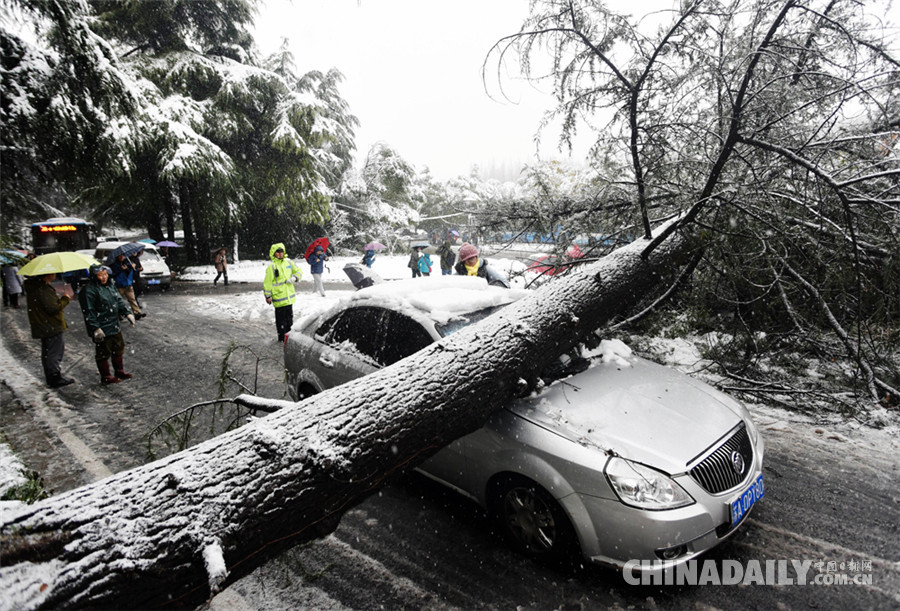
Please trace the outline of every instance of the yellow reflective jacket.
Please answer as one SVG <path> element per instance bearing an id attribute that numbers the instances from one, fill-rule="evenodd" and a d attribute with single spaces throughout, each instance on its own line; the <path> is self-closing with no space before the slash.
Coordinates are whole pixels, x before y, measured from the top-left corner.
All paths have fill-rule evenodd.
<path id="1" fill-rule="evenodd" d="M 270 248 L 270 258 L 272 262 L 266 269 L 264 284 L 264 294 L 267 299 L 271 298 L 275 308 L 291 305 L 295 303 L 295 293 L 293 275 L 298 281 L 302 276 L 302 271 L 286 255 L 280 260 L 274 254 L 279 249 L 286 250 L 283 243 L 275 243 Z"/>

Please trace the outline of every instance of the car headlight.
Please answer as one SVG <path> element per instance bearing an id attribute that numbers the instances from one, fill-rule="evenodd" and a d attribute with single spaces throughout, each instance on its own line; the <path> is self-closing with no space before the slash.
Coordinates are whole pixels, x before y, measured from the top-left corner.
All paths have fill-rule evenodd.
<path id="1" fill-rule="evenodd" d="M 605 469 L 605 473 L 612 487 L 622 502 L 628 505 L 644 509 L 657 510 L 677 508 L 693 504 L 694 500 L 679 484 L 661 472 L 640 464 L 613 456 L 609 461 Z"/>

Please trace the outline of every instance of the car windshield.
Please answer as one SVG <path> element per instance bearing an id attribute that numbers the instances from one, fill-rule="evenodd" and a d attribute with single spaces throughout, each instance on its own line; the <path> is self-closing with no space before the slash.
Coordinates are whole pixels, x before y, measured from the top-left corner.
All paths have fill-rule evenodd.
<path id="1" fill-rule="evenodd" d="M 487 308 L 456 317 L 445 323 L 440 324 L 436 324 L 436 328 L 443 338 L 454 333 L 465 327 L 484 319 L 504 306 L 495 306 Z"/>

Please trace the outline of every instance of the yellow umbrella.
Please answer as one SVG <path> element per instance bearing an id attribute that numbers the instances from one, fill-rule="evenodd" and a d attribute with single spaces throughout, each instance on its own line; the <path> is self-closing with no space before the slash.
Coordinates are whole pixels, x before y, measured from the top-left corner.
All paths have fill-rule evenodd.
<path id="1" fill-rule="evenodd" d="M 74 252 L 67 252 L 55 252 L 38 256 L 22 267 L 18 272 L 24 276 L 34 276 L 55 273 L 59 274 L 64 272 L 87 269 L 92 265 L 99 264 L 97 260 L 89 256 Z"/>

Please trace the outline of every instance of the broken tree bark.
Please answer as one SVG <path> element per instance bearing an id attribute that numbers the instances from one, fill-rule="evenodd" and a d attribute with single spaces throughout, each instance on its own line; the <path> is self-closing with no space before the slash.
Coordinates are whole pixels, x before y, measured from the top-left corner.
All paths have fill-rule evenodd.
<path id="1" fill-rule="evenodd" d="M 523 381 L 593 330 L 634 305 L 687 259 L 688 241 L 677 232 L 645 258 L 641 255 L 648 241 L 638 241 L 545 286 L 479 324 L 471 326 L 390 367 L 297 404 L 253 398 L 285 409 L 183 452 L 29 506 L 14 507 L 0 514 L 0 608 L 17 609 L 72 607 L 149 607 L 194 605 L 287 547 L 333 532 L 344 512 L 380 487 L 391 474 L 407 469 L 453 440 L 479 428 L 490 414 L 518 395 Z"/>

